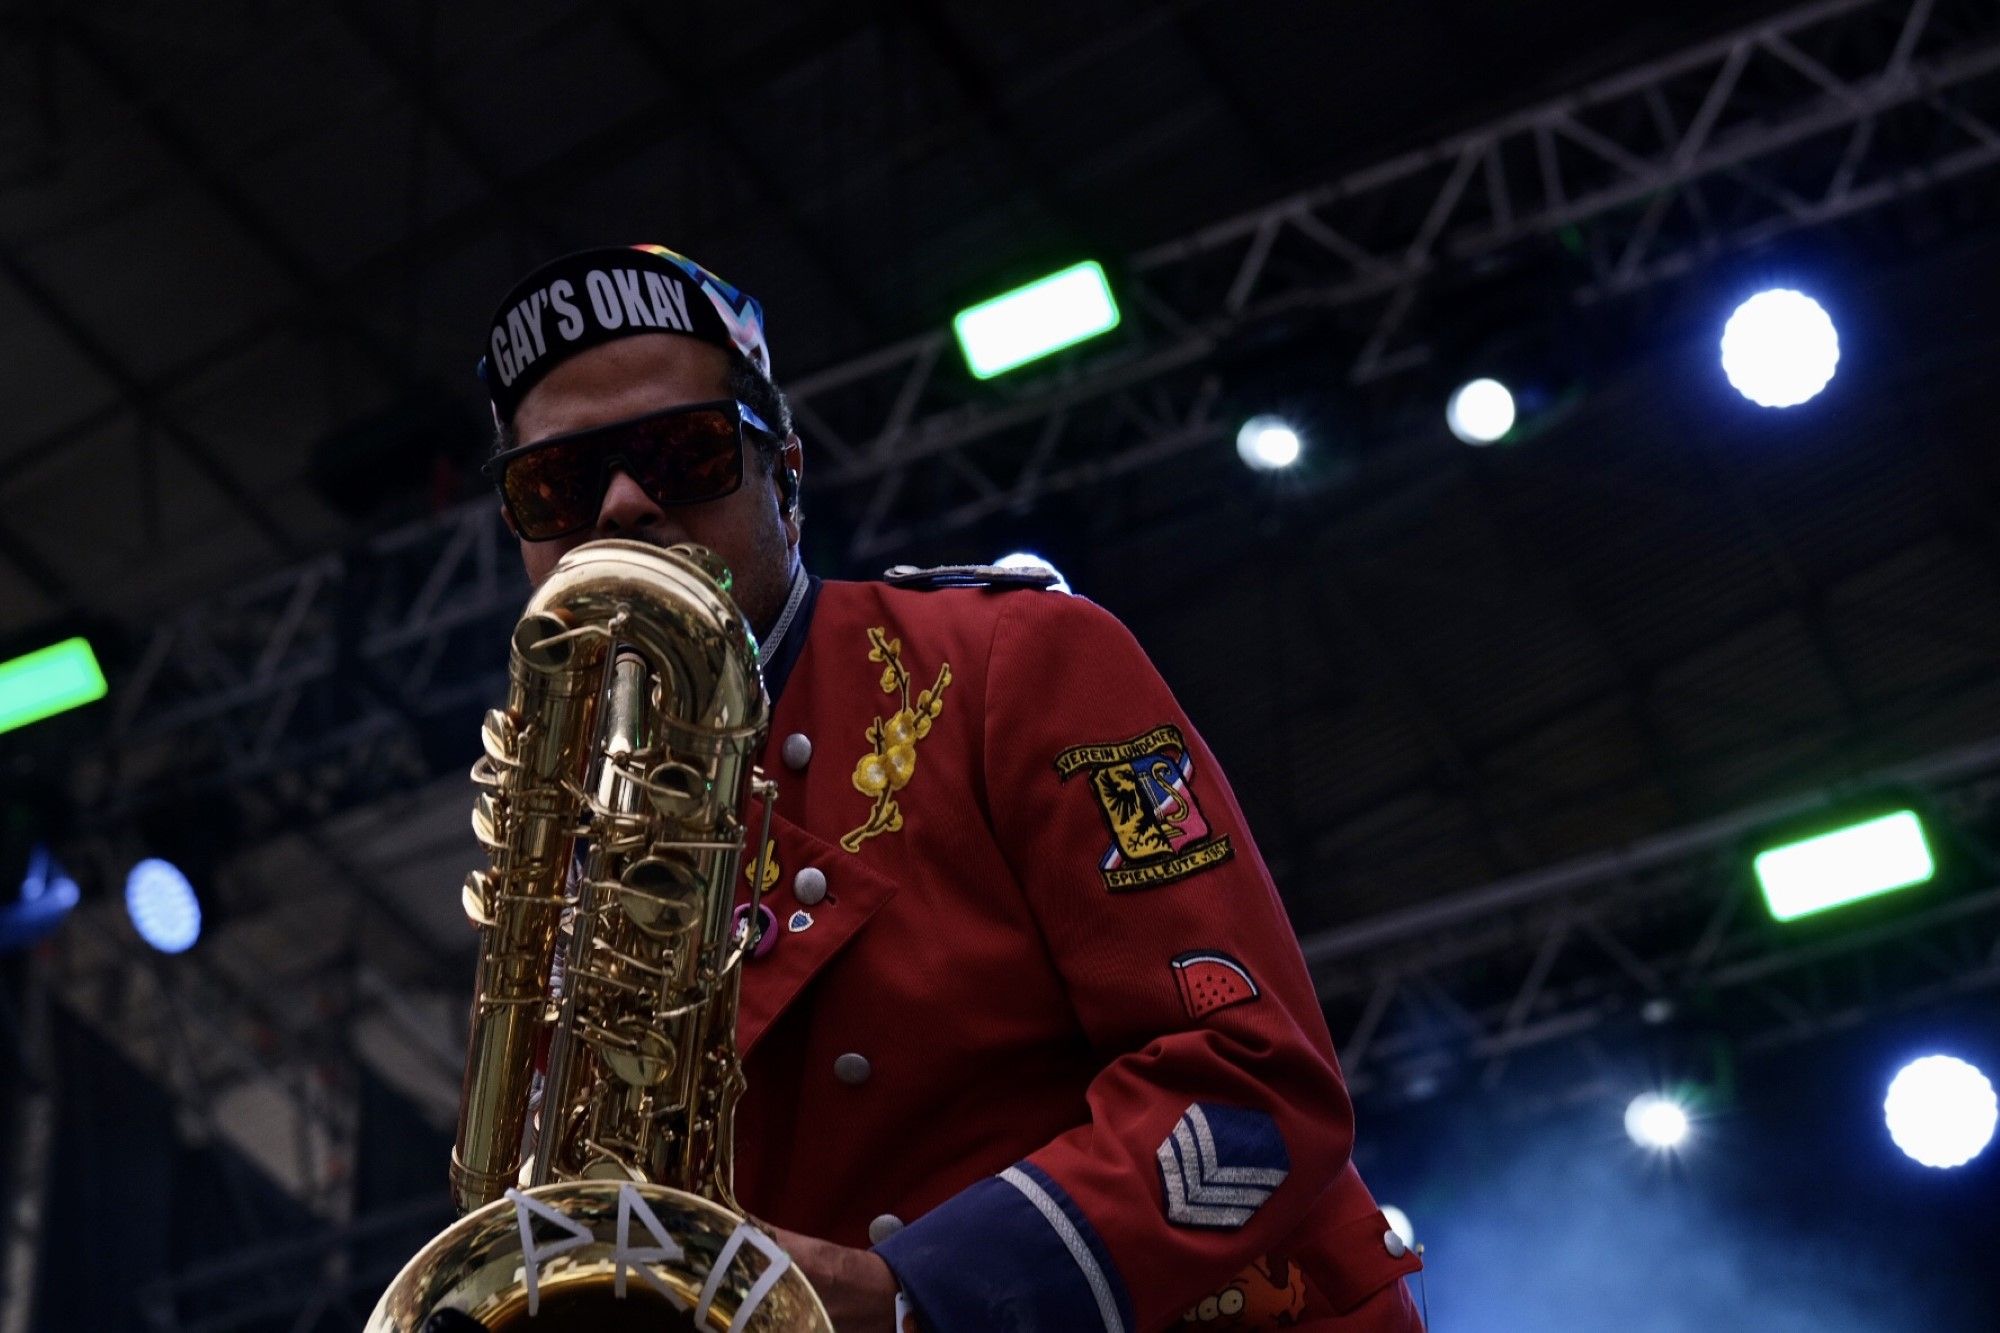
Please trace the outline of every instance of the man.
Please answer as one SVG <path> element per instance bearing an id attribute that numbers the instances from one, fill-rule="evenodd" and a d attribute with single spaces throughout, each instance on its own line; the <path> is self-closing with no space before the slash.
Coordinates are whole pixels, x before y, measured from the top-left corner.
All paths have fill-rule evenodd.
<path id="1" fill-rule="evenodd" d="M 542 581 L 565 550 L 598 537 L 704 544 L 734 571 L 733 593 L 759 637 L 774 715 L 761 767 L 779 779 L 769 880 L 774 910 L 744 975 L 738 1037 L 749 1085 L 737 1118 L 738 1193 L 815 1283 L 842 1333 L 918 1326 L 936 1333 L 983 1329 L 1312 1328 L 1397 1333 L 1420 1327 L 1401 1278 L 1417 1268 L 1351 1167 L 1352 1113 L 1315 994 L 1270 878 L 1216 763 L 1128 632 L 1097 606 L 1003 571 L 932 571 L 882 583 L 821 582 L 804 571 L 798 552 L 804 450 L 773 384 L 759 304 L 685 258 L 654 246 L 589 251 L 547 264 L 516 286 L 496 313 L 483 366 L 502 446 L 491 467 L 531 579 Z"/>

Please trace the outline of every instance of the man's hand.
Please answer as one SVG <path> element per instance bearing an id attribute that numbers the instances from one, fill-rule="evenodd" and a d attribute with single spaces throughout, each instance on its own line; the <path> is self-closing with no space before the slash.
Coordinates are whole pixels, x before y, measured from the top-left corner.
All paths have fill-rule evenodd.
<path id="1" fill-rule="evenodd" d="M 894 1308 L 899 1285 L 886 1262 L 871 1251 L 851 1248 L 773 1227 L 775 1238 L 815 1288 L 839 1333 L 894 1333 Z"/>

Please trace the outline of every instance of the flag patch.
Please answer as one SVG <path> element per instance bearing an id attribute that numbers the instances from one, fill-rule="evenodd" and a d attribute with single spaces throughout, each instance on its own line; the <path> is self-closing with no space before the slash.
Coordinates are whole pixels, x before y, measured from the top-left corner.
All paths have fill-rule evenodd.
<path id="1" fill-rule="evenodd" d="M 1251 1109 L 1196 1103 L 1190 1105 L 1157 1150 L 1168 1219 L 1177 1225 L 1230 1230 L 1241 1227 L 1284 1181 L 1289 1171 L 1289 1158 L 1276 1125 L 1270 1115 Z"/>

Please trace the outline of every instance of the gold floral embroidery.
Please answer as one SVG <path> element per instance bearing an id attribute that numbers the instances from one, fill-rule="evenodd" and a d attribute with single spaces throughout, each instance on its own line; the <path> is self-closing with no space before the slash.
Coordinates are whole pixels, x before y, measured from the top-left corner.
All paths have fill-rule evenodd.
<path id="1" fill-rule="evenodd" d="M 841 837 L 840 844 L 848 852 L 857 852 L 862 842 L 883 833 L 898 831 L 904 822 L 896 794 L 908 784 L 916 768 L 916 743 L 929 734 L 933 722 L 942 712 L 942 695 L 953 679 L 949 663 L 941 663 L 935 684 L 911 697 L 911 676 L 902 664 L 900 640 L 887 637 L 886 628 L 876 627 L 867 631 L 871 647 L 869 660 L 885 664 L 879 686 L 885 694 L 900 695 L 901 707 L 889 717 L 872 719 L 865 733 L 872 749 L 858 761 L 852 779 L 854 787 L 875 802 L 866 822 Z"/>

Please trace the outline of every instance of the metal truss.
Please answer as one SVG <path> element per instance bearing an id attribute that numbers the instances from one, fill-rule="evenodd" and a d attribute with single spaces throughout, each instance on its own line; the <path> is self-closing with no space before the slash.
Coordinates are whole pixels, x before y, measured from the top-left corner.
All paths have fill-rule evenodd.
<path id="1" fill-rule="evenodd" d="M 516 550 L 489 500 L 468 503 L 376 538 L 357 551 L 320 557 L 190 609 L 151 632 L 131 678 L 121 682 L 104 762 L 79 777 L 85 807 L 113 819 L 220 790 L 241 800 L 250 824 L 330 810 L 434 774 L 421 749 L 425 720 L 504 696 L 506 635 L 527 593 Z"/>
<path id="2" fill-rule="evenodd" d="M 1299 317 L 1342 319 L 1354 378 L 1380 377 L 1423 357 L 1429 297 L 1477 267 L 1481 280 L 1559 235 L 1578 257 L 1567 276 L 1575 300 L 1603 299 L 1682 272 L 1713 256 L 1919 191 L 2000 160 L 2000 134 L 1979 114 L 1983 94 L 2000 101 L 2000 19 L 1967 26 L 1933 0 L 1824 0 L 1159 246 L 1123 266 L 1125 322 L 1113 341 L 1021 379 L 973 387 L 951 365 L 948 334 L 933 331 L 793 383 L 794 404 L 815 449 L 832 461 L 812 476 L 843 512 L 851 560 L 862 561 L 1220 442 L 1231 430 L 1220 353 Z M 83 807 L 113 817 L 187 792 L 189 776 L 233 792 L 250 820 L 337 808 L 351 796 L 425 774 L 421 722 L 498 695 L 506 627 L 524 595 L 515 554 L 488 501 L 473 501 L 339 555 L 322 556 L 190 610 L 153 632 L 120 699 L 108 762 L 80 775 Z"/>
<path id="3" fill-rule="evenodd" d="M 143 945 L 115 902 L 88 902 L 55 934 L 37 964 L 45 993 L 173 1095 L 181 1113 L 180 1130 L 194 1140 L 221 1142 L 318 1217 L 335 1223 L 349 1215 L 359 1132 L 358 1073 L 365 1062 L 433 1115 L 455 1104 L 463 1060 L 462 1040 L 451 1018 L 463 1004 L 464 969 L 432 958 L 420 932 L 315 833 L 305 837 L 331 883 L 347 889 L 329 911 L 317 913 L 314 939 L 285 946 L 285 955 L 300 954 L 290 975 L 275 975 L 254 944 L 246 952 L 231 946 L 233 928 L 264 936 L 289 930 L 283 917 L 220 923 L 220 941 L 171 959 Z M 121 864 L 100 847 L 99 877 L 106 879 Z M 242 1207 L 245 1234 L 257 1230 L 250 1210 Z"/>
<path id="4" fill-rule="evenodd" d="M 1549 285 L 1579 303 L 1599 302 L 1684 273 L 1716 257 L 1926 190 L 2000 162 L 2000 133 L 1985 113 L 2000 91 L 2000 24 L 1988 6 L 1964 16 L 1933 0 L 1822 0 L 1254 210 L 1138 254 L 1114 274 L 1125 316 L 1117 334 L 1046 369 L 975 387 L 953 364 L 949 335 L 939 329 L 798 381 L 791 387 L 813 444 L 834 466 L 815 470 L 815 485 L 853 494 L 852 559 L 876 558 L 919 537 L 944 534 L 1220 441 L 1236 423 L 1223 419 L 1217 353 L 1308 322 L 1331 338 L 1352 382 L 1366 383 L 1425 362 L 1439 295 L 1559 255 Z"/>
<path id="5" fill-rule="evenodd" d="M 1753 809 L 1569 865 L 1533 873 L 1303 940 L 1351 1087 L 1377 1105 L 1424 1099 L 1452 1085 L 1517 1096 L 1532 1106 L 1592 1092 L 1602 1077 L 1629 1088 L 1631 1054 L 1645 1048 L 1647 1031 L 1691 1030 L 1751 1052 L 1802 1041 L 1895 1013 L 2000 986 L 2000 870 L 1978 834 L 2000 793 L 2000 738 L 1879 774 L 1856 791 L 1922 791 L 1961 858 L 1954 885 L 1934 884 L 1881 913 L 1849 908 L 1848 918 L 1776 925 L 1765 915 L 1747 871 L 1751 840 L 1761 831 L 1828 806 L 1818 797 Z"/>
<path id="6" fill-rule="evenodd" d="M 232 982 L 200 955 L 169 960 L 144 947 L 108 905 L 95 904 L 79 909 L 55 939 L 50 985 L 60 1002 L 174 1097 L 180 1108 L 182 1133 L 197 1141 L 220 1141 L 257 1167 L 299 1201 L 324 1216 L 341 1215 L 356 1131 L 353 1089 L 344 1073 L 353 1063 L 330 1024 L 314 1032 L 276 1015 L 269 1004 Z"/>
<path id="7" fill-rule="evenodd" d="M 319 1216 L 336 1223 L 345 1216 L 358 1130 L 355 1071 L 364 1060 L 428 1105 L 453 1102 L 463 1055 L 449 1026 L 435 1023 L 428 1001 L 449 993 L 448 1013 L 462 1004 L 462 960 L 432 956 L 427 933 L 337 845 L 326 816 L 434 778 L 443 761 L 425 750 L 439 719 L 504 698 L 506 641 L 526 591 L 517 553 L 490 501 L 477 501 L 244 586 L 158 626 L 117 695 L 108 743 L 72 776 L 91 832 L 70 850 L 112 883 L 130 860 L 116 830 L 158 814 L 169 827 L 200 809 L 199 826 L 233 823 L 241 841 L 301 829 L 322 886 L 340 894 L 341 939 L 312 941 L 335 965 L 312 964 L 309 978 L 235 980 L 207 950 L 167 961 L 143 947 L 111 903 L 84 906 L 58 937 L 51 987 L 60 1002 L 176 1095 L 189 1133 L 222 1141 Z"/>

